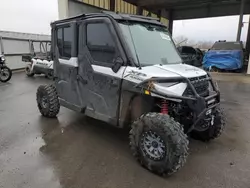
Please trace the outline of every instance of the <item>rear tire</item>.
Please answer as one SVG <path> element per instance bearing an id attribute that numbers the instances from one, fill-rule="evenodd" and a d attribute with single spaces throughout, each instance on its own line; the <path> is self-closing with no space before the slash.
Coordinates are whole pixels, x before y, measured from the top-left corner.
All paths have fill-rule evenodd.
<path id="1" fill-rule="evenodd" d="M 3 82 L 7 82 L 11 79 L 12 75 L 12 72 L 10 68 L 4 65 L 5 66 L 0 67 L 1 71 L 0 69 L 1 73 L 0 71 L 0 81 Z M 2 75 L 7 73 L 8 74 L 6 78 L 5 75 Z"/>
<path id="2" fill-rule="evenodd" d="M 218 108 L 215 114 L 214 125 L 209 127 L 206 131 L 201 132 L 195 131 L 191 132 L 191 137 L 192 137 L 197 140 L 201 140 L 202 141 L 207 142 L 209 141 L 217 138 L 220 137 L 225 127 L 225 119 L 224 114 L 222 110 L 223 109 Z"/>
<path id="3" fill-rule="evenodd" d="M 54 85 L 41 85 L 37 90 L 36 98 L 37 102 L 38 108 L 41 114 L 45 117 L 52 118 L 56 117 L 60 110 L 60 106 L 58 96 L 56 89 Z"/>
<path id="4" fill-rule="evenodd" d="M 33 74 L 31 70 L 31 66 L 32 65 L 28 64 L 25 69 L 25 72 L 28 77 L 33 77 L 34 76 L 34 72 Z"/>
<path id="5" fill-rule="evenodd" d="M 158 113 L 149 113 L 142 116 L 136 121 L 132 125 L 130 133 L 130 147 L 132 151 L 134 156 L 141 164 L 149 170 L 157 174 L 162 175 L 170 175 L 179 170 L 184 164 L 188 155 L 188 146 L 189 142 L 185 133 L 181 125 L 172 118 L 170 116 Z M 156 138 L 150 141 L 151 145 L 148 144 L 150 139 L 148 139 L 148 135 L 157 135 L 152 137 Z M 154 140 L 159 142 L 156 146 L 156 144 L 153 145 Z M 163 155 L 157 155 L 161 153 Z"/>

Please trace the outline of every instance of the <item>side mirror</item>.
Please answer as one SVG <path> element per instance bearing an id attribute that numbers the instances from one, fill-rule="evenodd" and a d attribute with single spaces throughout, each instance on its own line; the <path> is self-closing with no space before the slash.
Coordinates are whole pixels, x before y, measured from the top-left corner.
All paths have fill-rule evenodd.
<path id="1" fill-rule="evenodd" d="M 114 61 L 114 65 L 112 67 L 113 72 L 117 73 L 118 71 L 124 63 L 123 59 L 121 57 L 117 57 Z"/>

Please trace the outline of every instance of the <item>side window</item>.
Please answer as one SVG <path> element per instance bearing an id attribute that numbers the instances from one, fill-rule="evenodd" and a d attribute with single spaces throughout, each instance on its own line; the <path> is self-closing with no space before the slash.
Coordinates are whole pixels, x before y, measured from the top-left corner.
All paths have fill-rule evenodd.
<path id="1" fill-rule="evenodd" d="M 72 40 L 72 34 L 73 36 L 72 29 L 69 27 L 67 27 L 62 30 L 64 30 L 63 35 L 63 56 L 66 57 L 71 57 Z"/>
<path id="2" fill-rule="evenodd" d="M 63 52 L 63 29 L 61 28 L 60 27 L 57 31 L 57 44 L 59 51 L 59 55 L 62 56 Z"/>
<path id="3" fill-rule="evenodd" d="M 59 57 L 66 58 L 70 58 L 71 56 L 72 42 L 73 37 L 72 36 L 72 29 L 68 26 L 69 27 L 59 28 L 58 27 L 57 34 L 57 44 L 59 51 Z"/>
<path id="4" fill-rule="evenodd" d="M 92 57 L 95 61 L 101 62 L 108 63 L 112 64 L 116 56 L 116 47 L 114 39 L 109 28 L 107 24 L 103 23 L 91 23 L 87 24 L 87 29 L 86 40 L 88 49 Z"/>

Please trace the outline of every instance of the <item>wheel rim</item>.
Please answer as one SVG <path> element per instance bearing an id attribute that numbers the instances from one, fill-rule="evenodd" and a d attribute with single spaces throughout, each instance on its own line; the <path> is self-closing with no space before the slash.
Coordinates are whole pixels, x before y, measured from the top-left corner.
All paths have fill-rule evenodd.
<path id="1" fill-rule="evenodd" d="M 45 109 L 48 107 L 48 100 L 46 96 L 44 96 L 43 98 L 42 96 L 41 103 L 41 107 Z"/>
<path id="2" fill-rule="evenodd" d="M 140 142 L 142 150 L 146 155 L 148 157 L 153 160 L 157 161 L 162 159 L 165 157 L 166 153 L 166 146 L 163 139 L 155 132 L 149 131 L 145 132 L 142 135 Z"/>
<path id="3" fill-rule="evenodd" d="M 30 68 L 29 67 L 25 67 L 27 68 L 25 69 L 27 74 L 30 74 Z"/>
<path id="4" fill-rule="evenodd" d="M 8 79 L 9 75 L 10 75 L 8 69 L 4 69 L 6 68 L 2 69 L 1 70 L 0 75 L 1 73 L 1 79 L 4 80 Z"/>
<path id="5" fill-rule="evenodd" d="M 49 79 L 53 79 L 53 73 L 48 73 L 47 75 Z"/>

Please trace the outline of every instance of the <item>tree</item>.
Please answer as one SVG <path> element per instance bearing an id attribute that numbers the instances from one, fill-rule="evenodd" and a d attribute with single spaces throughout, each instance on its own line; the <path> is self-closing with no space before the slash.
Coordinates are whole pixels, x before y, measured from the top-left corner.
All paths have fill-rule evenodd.
<path id="1" fill-rule="evenodd" d="M 187 43 L 188 39 L 187 37 L 183 36 L 179 36 L 175 38 L 174 37 L 174 41 L 177 46 L 180 45 L 185 45 Z"/>

